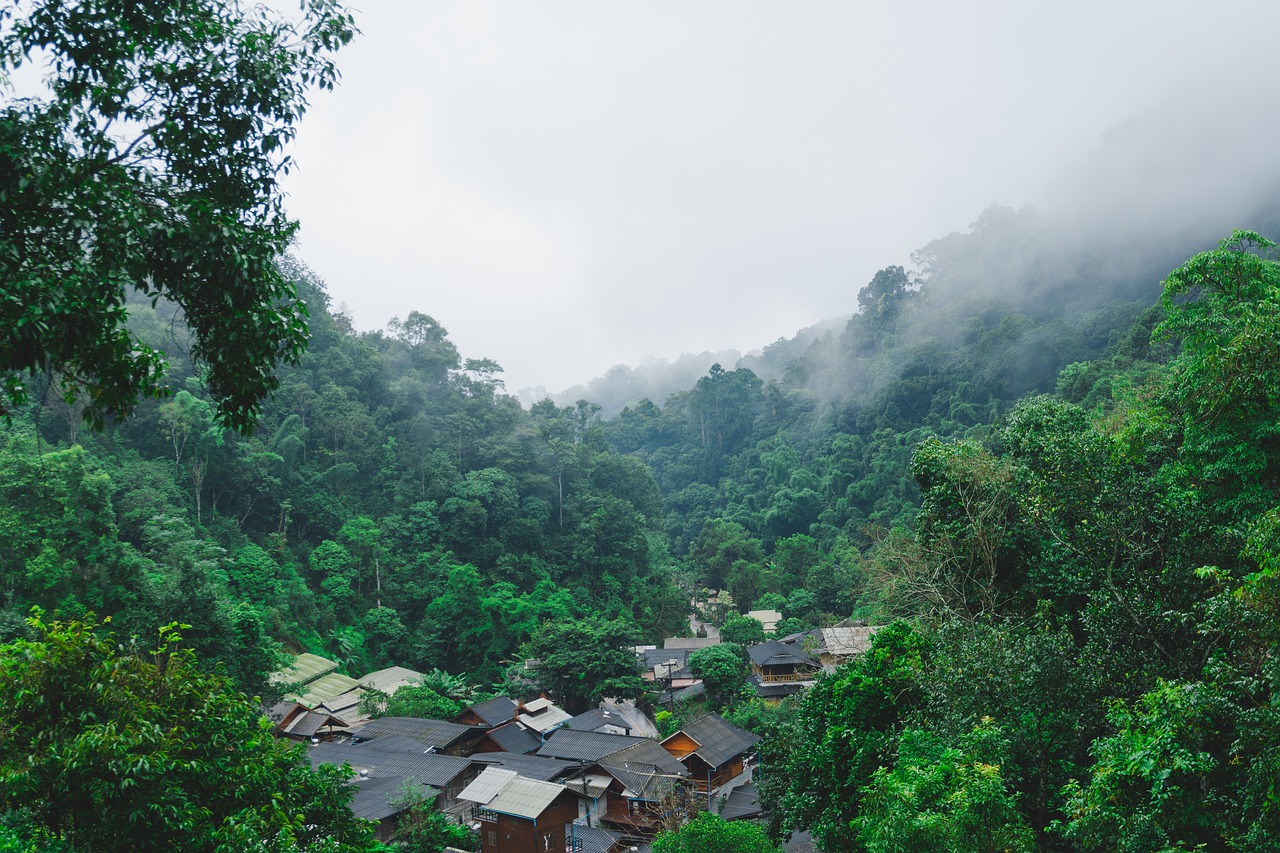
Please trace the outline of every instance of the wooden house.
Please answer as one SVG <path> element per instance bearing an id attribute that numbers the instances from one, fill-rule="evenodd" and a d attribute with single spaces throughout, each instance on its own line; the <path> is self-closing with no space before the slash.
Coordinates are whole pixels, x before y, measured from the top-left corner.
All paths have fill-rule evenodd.
<path id="1" fill-rule="evenodd" d="M 643 739 L 639 743 L 601 758 L 585 777 L 587 784 L 598 781 L 602 792 L 596 797 L 595 812 L 601 825 L 631 835 L 653 836 L 661 830 L 681 822 L 687 807 L 687 788 L 688 770 L 655 740 Z"/>
<path id="2" fill-rule="evenodd" d="M 472 803 L 471 817 L 473 828 L 478 828 L 482 853 L 560 853 L 565 849 L 566 828 L 578 815 L 577 795 L 563 785 L 524 777 L 512 770 L 491 767 L 486 769 L 459 795 L 461 800 Z"/>
<path id="3" fill-rule="evenodd" d="M 817 629 L 817 641 L 812 652 L 825 666 L 836 667 L 867 651 L 870 646 L 872 636 L 881 626 L 839 625 L 834 627 Z"/>
<path id="4" fill-rule="evenodd" d="M 814 680 L 822 667 L 820 662 L 807 652 L 798 644 L 784 643 L 778 640 L 770 640 L 764 643 L 751 646 L 747 649 L 751 662 L 753 672 L 761 684 L 794 684 Z"/>
<path id="5" fill-rule="evenodd" d="M 498 696 L 486 701 L 471 705 L 455 718 L 454 722 L 470 726 L 479 726 L 487 728 L 496 728 L 516 719 L 518 707 L 516 702 L 505 696 Z"/>
<path id="6" fill-rule="evenodd" d="M 661 745 L 689 771 L 691 783 L 710 805 L 713 793 L 738 780 L 743 776 L 747 762 L 760 740 L 758 736 L 732 725 L 716 714 L 709 714 L 694 721 L 663 741 Z"/>

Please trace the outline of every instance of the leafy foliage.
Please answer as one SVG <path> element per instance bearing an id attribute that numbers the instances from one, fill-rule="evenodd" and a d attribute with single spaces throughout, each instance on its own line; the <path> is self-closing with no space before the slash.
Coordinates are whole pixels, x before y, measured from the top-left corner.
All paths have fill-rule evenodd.
<path id="1" fill-rule="evenodd" d="M 659 834 L 653 844 L 654 853 L 702 853 L 706 851 L 717 851 L 721 853 L 775 853 L 781 848 L 775 843 L 770 841 L 764 831 L 757 825 L 747 821 L 729 822 L 717 815 L 704 812 L 679 829 Z"/>
<path id="2" fill-rule="evenodd" d="M 688 666 L 695 677 L 702 679 L 708 697 L 714 707 L 723 707 L 741 691 L 745 680 L 750 671 L 749 659 L 741 646 L 729 641 L 698 650 L 689 655 Z"/>
<path id="3" fill-rule="evenodd" d="M 1139 322 L 1171 347 L 1168 366 L 1153 365 L 1124 338 L 1104 369 L 1073 367 L 1060 387 L 1072 390 L 1081 376 L 1109 377 L 1109 403 L 1093 411 L 1048 395 L 1025 399 L 985 439 L 924 442 L 912 463 L 923 501 L 914 531 L 899 529 L 877 541 L 870 554 L 872 591 L 880 604 L 921 616 L 922 650 L 912 671 L 878 719 L 863 687 L 884 683 L 871 664 L 892 627 L 878 633 L 870 654 L 819 683 L 767 748 L 764 794 L 779 809 L 777 832 L 809 826 L 829 849 L 1055 849 L 1104 850 L 1275 850 L 1276 669 L 1275 516 L 1271 428 L 1280 416 L 1274 371 L 1277 267 L 1252 250 L 1270 248 L 1257 234 L 1238 232 L 1216 251 L 1195 256 L 1166 280 L 1163 323 Z"/>
<path id="4" fill-rule="evenodd" d="M 594 616 L 587 619 L 546 623 L 526 646 L 526 656 L 538 660 L 535 677 L 539 686 L 556 696 L 570 709 L 579 709 L 604 697 L 636 698 L 648 688 L 639 677 L 634 649 L 635 627 L 621 621 L 606 621 Z"/>
<path id="5" fill-rule="evenodd" d="M 721 637 L 723 641 L 741 647 L 759 644 L 765 641 L 765 633 L 763 623 L 752 617 L 735 614 L 730 616 L 720 628 Z"/>
<path id="6" fill-rule="evenodd" d="M 433 800 L 425 799 L 410 793 L 407 802 L 401 802 L 408 807 L 397 823 L 394 840 L 406 853 L 442 853 L 448 847 L 463 850 L 474 850 L 476 840 L 466 826 L 453 821 L 445 814 L 441 812 Z"/>
<path id="7" fill-rule="evenodd" d="M 244 430 L 255 420 L 264 395 L 277 387 L 276 364 L 298 362 L 306 343 L 306 307 L 276 264 L 297 230 L 284 213 L 278 179 L 290 166 L 282 148 L 293 138 L 310 87 L 333 88 L 337 73 L 330 55 L 355 34 L 352 17 L 334 2 L 307 3 L 300 24 L 276 22 L 261 8 L 246 10 L 238 3 L 139 4 L 126 7 L 48 2 L 27 4 L 0 20 L 0 52 L 10 66 L 43 58 L 50 75 L 48 97 L 18 100 L 0 111 L 0 233 L 2 265 L 0 372 L 8 408 L 29 399 L 20 375 L 53 370 L 69 404 L 84 394 L 83 415 L 95 422 L 134 410 L 138 397 L 162 394 L 165 358 L 128 329 L 127 295 L 132 288 L 153 302 L 162 297 L 178 305 L 193 336 L 192 354 L 207 367 L 206 380 L 224 423 Z"/>
<path id="8" fill-rule="evenodd" d="M 999 759 L 1003 751 L 999 729 L 983 723 L 962 741 L 959 747 L 947 747 L 928 731 L 904 729 L 899 740 L 897 761 L 892 769 L 882 767 L 874 773 L 863 793 L 866 809 L 858 821 L 865 849 L 875 853 L 971 850 L 977 853 L 1011 853 L 1034 850 L 1033 833 L 1022 819 L 1002 777 Z"/>
<path id="9" fill-rule="evenodd" d="M 377 849 L 369 829 L 346 808 L 350 795 L 340 768 L 310 769 L 300 748 L 273 738 L 270 723 L 222 677 L 202 674 L 195 666 L 194 653 L 182 647 L 174 625 L 164 629 L 153 652 L 119 642 L 99 625 L 83 622 L 44 622 L 37 616 L 29 620 L 34 639 L 16 641 L 0 649 L 0 812 L 16 820 L 19 838 L 64 842 L 73 849 L 110 849 L 126 836 L 135 849 L 207 851 L 248 848 L 276 851 L 357 851 Z"/>

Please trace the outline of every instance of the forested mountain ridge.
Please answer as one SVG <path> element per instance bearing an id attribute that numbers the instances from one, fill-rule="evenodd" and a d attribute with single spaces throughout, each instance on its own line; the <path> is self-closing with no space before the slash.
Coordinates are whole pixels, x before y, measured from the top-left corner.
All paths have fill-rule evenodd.
<path id="1" fill-rule="evenodd" d="M 310 305 L 312 343 L 299 366 L 281 371 L 279 391 L 265 407 L 258 430 L 248 438 L 220 428 L 200 391 L 166 303 L 131 305 L 132 327 L 168 349 L 178 390 L 171 400 L 141 403 L 135 416 L 100 433 L 81 429 L 76 408 L 37 388 L 38 403 L 5 429 L 3 454 L 6 549 L 3 590 L 6 634 L 33 603 L 71 615 L 92 608 L 139 635 L 175 618 L 194 626 L 184 634 L 204 657 L 222 660 L 254 690 L 274 667 L 274 641 L 336 655 L 357 668 L 390 661 L 471 672 L 483 681 L 501 680 L 500 664 L 543 620 L 597 615 L 668 632 L 682 624 L 687 606 L 670 582 L 651 520 L 660 517 L 660 496 L 641 463 L 605 450 L 593 410 L 540 405 L 527 412 L 502 391 L 496 364 L 462 359 L 437 322 L 416 312 L 384 333 L 358 335 L 328 310 L 324 292 L 304 266 L 287 268 Z"/>
<path id="2" fill-rule="evenodd" d="M 254 435 L 244 437 L 218 427 L 187 352 L 191 343 L 172 305 L 137 298 L 129 305 L 131 328 L 169 358 L 173 399 L 141 404 L 136 415 L 98 434 L 81 427 L 78 404 L 59 401 L 51 377 L 5 433 L 7 548 L 2 614 L 11 633 L 29 605 L 111 613 L 134 631 L 180 618 L 201 653 L 227 662 L 233 674 L 260 688 L 277 644 L 339 656 L 357 667 L 396 662 L 499 679 L 504 662 L 548 619 L 623 618 L 650 639 L 679 627 L 692 585 L 727 586 L 743 610 L 767 596 L 795 599 L 787 615 L 799 619 L 879 612 L 866 591 L 869 546 L 895 526 L 910 526 L 921 498 L 908 466 L 915 448 L 930 437 L 984 437 L 1025 394 L 1055 390 L 1089 406 L 1107 402 L 1112 384 L 1134 382 L 1168 353 L 1151 349 L 1150 332 L 1161 316 L 1149 296 L 1168 269 L 1212 240 L 1212 222 L 1169 226 L 1135 249 L 1132 230 L 1079 229 L 1072 215 L 992 207 L 965 234 L 951 234 L 921 249 L 911 267 L 887 266 L 855 295 L 857 311 L 840 329 L 775 343 L 756 360 L 775 375 L 765 381 L 748 367 L 718 368 L 659 404 L 645 400 L 604 421 L 594 404 L 522 406 L 504 390 L 498 364 L 462 357 L 437 321 L 417 311 L 377 332 L 356 333 L 346 317 L 331 310 L 322 282 L 302 263 L 289 259 L 281 268 L 309 305 L 311 343 L 297 366 L 284 366 Z M 1240 203 L 1241 216 L 1271 219 L 1270 194 L 1259 190 Z"/>
<path id="3" fill-rule="evenodd" d="M 775 809 L 776 831 L 809 827 L 829 850 L 1275 850 L 1278 815 L 1271 792 L 1276 736 L 1274 533 L 1277 473 L 1276 296 L 1280 289 L 1274 245 L 1253 232 L 1237 232 L 1217 250 L 1198 254 L 1167 277 L 1152 349 L 1135 361 L 1119 346 L 1105 362 L 1064 374 L 1066 390 L 1080 398 L 1090 374 L 1110 384 L 1105 403 L 1088 408 L 1049 394 L 1024 399 L 982 438 L 924 442 L 913 456 L 912 473 L 923 495 L 914 533 L 890 535 L 871 549 L 869 586 L 885 609 L 912 617 L 878 633 L 867 656 L 818 684 L 768 738 L 766 798 Z"/>

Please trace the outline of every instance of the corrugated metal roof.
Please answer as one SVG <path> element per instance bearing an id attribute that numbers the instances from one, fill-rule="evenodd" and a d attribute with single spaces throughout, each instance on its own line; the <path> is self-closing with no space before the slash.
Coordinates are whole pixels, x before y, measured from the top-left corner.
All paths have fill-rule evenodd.
<path id="1" fill-rule="evenodd" d="M 513 771 L 489 767 L 459 794 L 459 799 L 482 804 L 487 810 L 528 819 L 535 819 L 561 794 L 566 790 L 564 786 L 549 782 L 522 777 Z"/>
<path id="2" fill-rule="evenodd" d="M 408 752 L 418 754 L 426 754 L 430 748 L 411 738 L 400 735 L 388 735 L 371 740 L 361 742 L 355 745 L 362 749 L 398 752 Z"/>
<path id="3" fill-rule="evenodd" d="M 581 766 L 578 762 L 506 752 L 474 753 L 470 759 L 476 764 L 492 766 L 515 771 L 525 777 L 550 781 L 578 772 Z"/>
<path id="4" fill-rule="evenodd" d="M 728 821 L 754 818 L 760 816 L 762 811 L 759 800 L 758 793 L 752 784 L 746 784 L 737 787 L 731 791 L 719 813 L 721 817 Z"/>
<path id="5" fill-rule="evenodd" d="M 438 754 L 376 749 L 366 746 L 347 743 L 320 743 L 309 748 L 308 753 L 313 768 L 323 764 L 341 765 L 348 764 L 359 774 L 362 770 L 371 778 L 409 777 L 433 787 L 443 789 L 454 783 L 471 766 L 468 759 Z"/>
<path id="6" fill-rule="evenodd" d="M 305 684 L 322 676 L 335 671 L 338 666 L 337 662 L 326 659 L 318 655 L 305 653 L 296 657 L 291 665 L 273 674 L 270 679 L 274 683 L 286 684 L 293 683 Z"/>
<path id="7" fill-rule="evenodd" d="M 518 720 L 524 725 L 536 731 L 544 733 L 557 727 L 571 719 L 570 715 L 559 707 L 552 705 L 537 714 L 518 714 Z"/>
<path id="8" fill-rule="evenodd" d="M 401 687 L 420 683 L 424 676 L 423 674 L 414 670 L 398 666 L 393 666 L 368 673 L 357 681 L 361 687 L 376 689 L 385 693 L 392 694 Z"/>
<path id="9" fill-rule="evenodd" d="M 516 722 L 511 722 L 490 730 L 486 735 L 506 752 L 526 754 L 536 751 L 541 745 L 540 739 Z"/>
<path id="10" fill-rule="evenodd" d="M 326 700 L 322 703 L 324 708 L 333 713 L 355 709 L 363 696 L 362 690 L 352 690 Z"/>
<path id="11" fill-rule="evenodd" d="M 515 776 L 485 807 L 492 811 L 532 820 L 536 818 L 559 796 L 567 790 L 563 785 Z"/>
<path id="12" fill-rule="evenodd" d="M 681 702 L 689 700 L 705 694 L 705 686 L 700 680 L 695 683 L 686 687 L 675 688 L 663 691 L 659 694 L 658 701 L 658 705 L 668 704 L 674 702 Z"/>
<path id="13" fill-rule="evenodd" d="M 315 708 L 327 700 L 331 699 L 355 689 L 358 685 L 354 678 L 336 673 L 331 673 L 313 680 L 306 685 L 306 692 L 295 698 L 302 704 Z"/>
<path id="14" fill-rule="evenodd" d="M 652 800 L 671 788 L 677 778 L 689 777 L 689 771 L 677 760 L 655 741 L 645 739 L 640 743 L 607 757 L 599 762 L 600 767 L 624 785 L 629 796 L 637 799 Z"/>
<path id="15" fill-rule="evenodd" d="M 683 727 L 682 732 L 699 744 L 699 748 L 693 752 L 712 767 L 717 767 L 738 755 L 750 751 L 761 740 L 758 736 L 732 725 L 716 714 L 708 714 Z"/>
<path id="16" fill-rule="evenodd" d="M 370 715 L 363 713 L 359 710 L 359 703 L 363 696 L 363 690 L 356 690 L 349 691 L 331 699 L 323 701 L 318 708 L 341 717 L 348 725 L 355 725 L 373 719 Z"/>
<path id="17" fill-rule="evenodd" d="M 334 728 L 346 728 L 344 721 L 325 712 L 309 711 L 298 716 L 283 730 L 285 734 L 298 737 L 310 738 L 318 731 L 326 726 Z"/>
<path id="18" fill-rule="evenodd" d="M 530 712 L 536 712 L 552 706 L 552 702 L 544 697 L 539 698 L 523 704 L 523 710 Z"/>
<path id="19" fill-rule="evenodd" d="M 598 774 L 586 774 L 585 776 L 569 777 L 562 782 L 566 788 L 593 799 L 600 798 L 609 787 L 613 780 L 611 776 Z"/>
<path id="20" fill-rule="evenodd" d="M 537 756 L 574 760 L 596 761 L 606 756 L 642 742 L 647 739 L 631 736 L 626 736 L 600 732 L 581 731 L 562 728 L 552 735 L 537 752 Z"/>
<path id="21" fill-rule="evenodd" d="M 599 731 L 608 726 L 617 727 L 625 733 L 630 731 L 631 725 L 629 721 L 620 714 L 602 709 L 593 709 L 572 718 L 566 725 L 570 729 L 581 731 Z"/>
<path id="22" fill-rule="evenodd" d="M 673 756 L 656 741 L 642 738 L 639 743 L 607 757 L 607 763 L 614 765 L 637 763 L 652 765 L 665 774 L 686 777 L 690 772 Z"/>
<path id="23" fill-rule="evenodd" d="M 474 714 L 489 725 L 495 727 L 514 719 L 517 706 L 515 702 L 506 696 L 500 696 L 471 706 L 467 710 Z"/>
<path id="24" fill-rule="evenodd" d="M 386 778 L 360 778 L 351 782 L 355 790 L 350 807 L 356 817 L 368 820 L 380 820 L 402 812 L 417 799 L 433 799 L 440 792 L 415 780 L 396 777 Z"/>
<path id="25" fill-rule="evenodd" d="M 681 648 L 667 648 L 665 649 L 658 649 L 644 653 L 642 660 L 642 665 L 645 670 L 655 671 L 656 667 L 674 663 L 674 668 L 669 672 L 660 673 L 660 677 L 677 677 L 681 674 L 687 674 L 688 657 L 699 649 Z"/>
<path id="26" fill-rule="evenodd" d="M 597 827 L 590 827 L 579 824 L 567 824 L 565 828 L 566 838 L 566 850 L 580 850 L 584 853 L 610 853 L 622 844 L 622 835 Z"/>
<path id="27" fill-rule="evenodd" d="M 370 740 L 388 735 L 397 734 L 410 738 L 426 746 L 433 746 L 439 749 L 445 749 L 473 731 L 471 727 L 446 721 L 406 717 L 382 717 L 352 728 L 352 738 L 358 741 Z"/>
<path id="28" fill-rule="evenodd" d="M 482 771 L 480 775 L 461 791 L 457 798 L 486 805 L 503 790 L 510 781 L 519 775 L 516 771 L 495 767 L 489 767 Z"/>

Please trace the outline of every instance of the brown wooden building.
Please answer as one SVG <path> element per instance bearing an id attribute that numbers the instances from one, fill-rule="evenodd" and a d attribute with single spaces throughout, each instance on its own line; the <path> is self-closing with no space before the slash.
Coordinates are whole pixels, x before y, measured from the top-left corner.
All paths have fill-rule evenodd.
<path id="1" fill-rule="evenodd" d="M 709 714 L 694 721 L 662 742 L 662 746 L 689 771 L 690 781 L 699 793 L 710 802 L 711 794 L 736 780 L 743 775 L 748 757 L 753 754 L 760 738 L 727 722 L 720 715 Z"/>
<path id="2" fill-rule="evenodd" d="M 472 802 L 473 828 L 478 826 L 482 853 L 561 853 L 565 848 L 566 828 L 578 815 L 577 794 L 562 785 L 523 777 L 513 771 L 499 768 L 487 768 L 460 795 L 460 799 Z"/>

